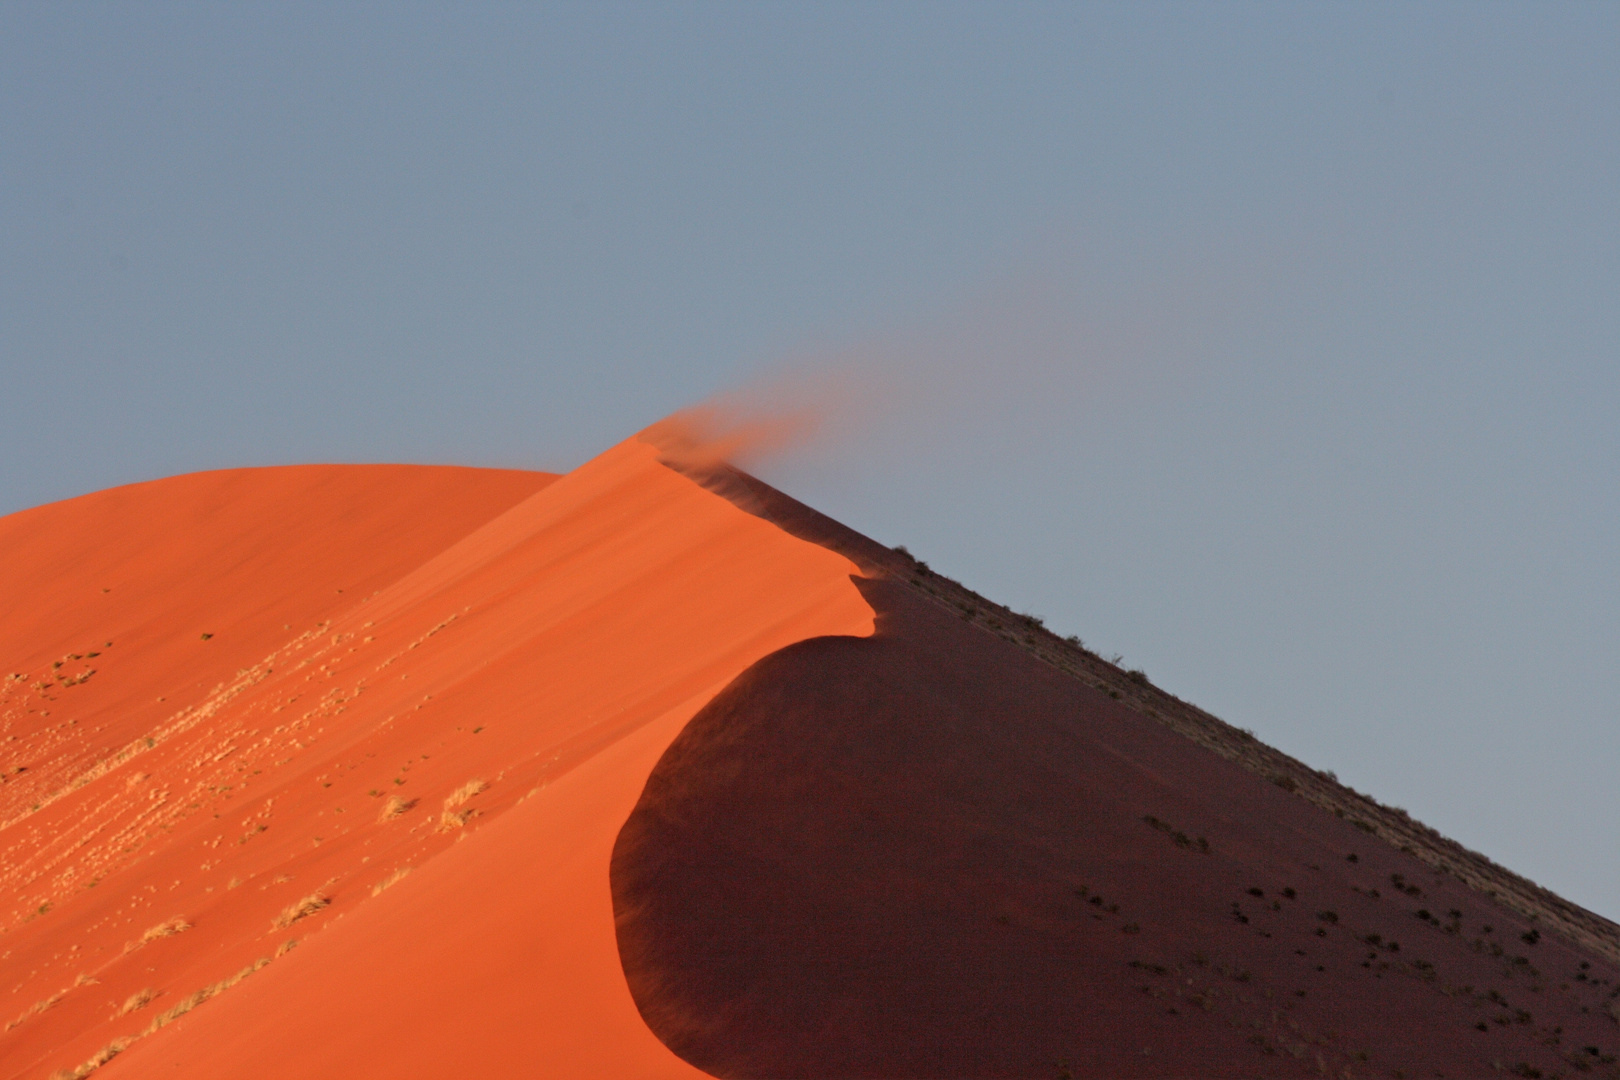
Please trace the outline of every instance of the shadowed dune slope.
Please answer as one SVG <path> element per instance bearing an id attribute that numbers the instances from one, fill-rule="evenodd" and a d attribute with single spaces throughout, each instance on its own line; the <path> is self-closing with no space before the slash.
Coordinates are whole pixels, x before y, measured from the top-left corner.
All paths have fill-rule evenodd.
<path id="1" fill-rule="evenodd" d="M 3 612 L 7 661 L 26 677 L 7 683 L 0 972 L 0 1077 L 86 1075 L 222 1077 L 699 1076 L 652 1035 L 635 1009 L 617 955 L 608 870 L 612 845 L 653 764 L 692 714 L 754 661 L 806 637 L 869 634 L 873 619 L 844 557 L 792 537 L 658 463 L 653 446 L 631 439 L 564 477 L 468 470 L 252 470 L 163 481 L 88 497 L 111 508 L 58 503 L 0 522 L 0 552 L 24 552 L 43 586 Z"/>
<path id="2" fill-rule="evenodd" d="M 861 584 L 878 617 L 875 637 L 805 640 L 755 664 L 695 717 L 658 763 L 615 848 L 612 871 L 620 947 L 630 987 L 649 1026 L 684 1059 L 719 1077 L 889 1077 L 1482 1076 L 1523 1066 L 1518 1075 L 1612 1074 L 1620 1034 L 1612 1010 L 1620 970 L 1318 807 L 1071 678 L 892 579 Z"/>

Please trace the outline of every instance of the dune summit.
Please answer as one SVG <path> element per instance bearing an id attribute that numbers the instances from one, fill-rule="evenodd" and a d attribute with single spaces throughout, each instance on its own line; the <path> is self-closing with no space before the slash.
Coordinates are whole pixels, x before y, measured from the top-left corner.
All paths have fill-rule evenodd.
<path id="1" fill-rule="evenodd" d="M 1620 1076 L 1620 930 L 1001 607 L 726 466 L 723 449 L 664 424 L 565 474 L 393 466 L 309 466 L 206 473 L 109 490 L 0 520 L 0 1078 L 127 1077 L 727 1077 Z"/>

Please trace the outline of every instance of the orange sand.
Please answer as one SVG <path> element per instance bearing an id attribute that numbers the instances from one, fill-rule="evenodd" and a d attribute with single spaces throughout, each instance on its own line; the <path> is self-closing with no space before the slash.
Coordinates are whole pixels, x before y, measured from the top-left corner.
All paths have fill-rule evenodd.
<path id="1" fill-rule="evenodd" d="M 7 667 L 0 709 L 0 1025 L 0 1077 L 45 1077 L 121 1045 L 115 1075 L 220 1077 L 695 1076 L 642 1023 L 619 966 L 608 870 L 613 843 L 656 761 L 689 718 L 752 662 L 805 637 L 871 634 L 872 612 L 852 583 L 849 559 L 792 537 L 660 464 L 652 445 L 632 439 L 558 480 L 541 474 L 400 467 L 312 467 L 203 474 L 110 491 L 0 519 L 0 656 Z M 313 912 L 279 927 L 272 923 L 311 896 Z M 489 785 L 446 809 L 447 798 L 474 779 Z M 175 918 L 189 928 L 142 937 Z"/>

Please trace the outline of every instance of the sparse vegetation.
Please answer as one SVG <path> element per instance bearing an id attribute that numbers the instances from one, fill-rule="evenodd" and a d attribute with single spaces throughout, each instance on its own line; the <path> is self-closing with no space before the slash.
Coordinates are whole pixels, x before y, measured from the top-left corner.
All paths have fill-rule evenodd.
<path id="1" fill-rule="evenodd" d="M 375 897 L 405 878 L 411 871 L 411 867 L 405 866 L 395 869 L 384 879 L 372 887 L 371 895 Z"/>
<path id="2" fill-rule="evenodd" d="M 124 1003 L 119 1012 L 120 1016 L 124 1015 L 142 1008 L 150 1002 L 155 995 L 151 989 L 143 989 L 130 996 Z"/>
<path id="3" fill-rule="evenodd" d="M 1147 815 L 1143 819 L 1149 826 L 1166 834 L 1177 846 L 1195 850 L 1203 854 L 1208 854 L 1212 851 L 1206 838 L 1202 836 L 1193 838 L 1164 821 L 1152 815 Z"/>
<path id="4" fill-rule="evenodd" d="M 1423 890 L 1415 884 L 1407 882 L 1400 873 L 1392 873 L 1390 877 L 1391 882 L 1396 889 L 1410 896 L 1419 897 L 1423 895 Z"/>
<path id="5" fill-rule="evenodd" d="M 331 898 L 323 893 L 317 892 L 307 896 L 285 908 L 273 921 L 273 928 L 284 929 L 303 919 L 320 911 L 331 903 Z"/>
<path id="6" fill-rule="evenodd" d="M 450 832 L 463 827 L 474 815 L 475 811 L 470 810 L 460 811 L 447 809 L 442 812 L 436 831 L 442 833 Z"/>
<path id="7" fill-rule="evenodd" d="M 415 804 L 415 800 L 406 800 L 395 796 L 388 799 L 379 812 L 379 821 L 385 822 L 400 816 L 412 808 Z"/>
<path id="8" fill-rule="evenodd" d="M 449 795 L 444 802 L 444 807 L 436 831 L 441 833 L 454 831 L 464 826 L 477 812 L 471 809 L 458 810 L 475 796 L 488 789 L 489 785 L 487 781 L 475 778 L 469 781 Z"/>
<path id="9" fill-rule="evenodd" d="M 463 805 L 475 796 L 488 789 L 489 785 L 485 780 L 476 778 L 469 781 L 446 798 L 444 804 L 445 809 L 451 809 Z"/>
<path id="10" fill-rule="evenodd" d="M 200 1004 L 230 988 L 271 963 L 271 959 L 266 957 L 258 960 L 228 977 L 189 995 L 167 1011 L 157 1016 L 139 1033 L 118 1038 L 104 1046 L 83 1063 L 74 1069 L 61 1069 L 51 1074 L 50 1080 L 82 1080 L 142 1038 L 151 1034 L 187 1013 Z"/>
<path id="11" fill-rule="evenodd" d="M 142 935 L 139 941 L 130 945 L 130 949 L 141 947 L 154 941 L 181 933 L 192 928 L 190 923 L 184 917 L 174 917 L 147 929 Z"/>

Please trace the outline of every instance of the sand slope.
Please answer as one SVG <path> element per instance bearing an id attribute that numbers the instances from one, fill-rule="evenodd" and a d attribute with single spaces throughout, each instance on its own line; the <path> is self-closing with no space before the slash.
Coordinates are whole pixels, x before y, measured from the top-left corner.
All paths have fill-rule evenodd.
<path id="1" fill-rule="evenodd" d="M 758 662 L 697 715 L 661 759 L 617 843 L 612 870 L 622 956 L 632 991 L 654 1031 L 686 1059 L 719 1077 L 1012 1077 L 1485 1076 L 1522 1063 L 1546 1076 L 1603 1063 L 1620 1045 L 1609 1007 L 1620 971 L 1425 864 L 1030 656 L 894 580 L 861 583 L 878 616 L 874 637 L 806 640 Z"/>
<path id="2" fill-rule="evenodd" d="M 753 661 L 807 636 L 870 633 L 872 613 L 850 581 L 850 560 L 788 536 L 659 464 L 652 446 L 632 439 L 563 478 L 466 470 L 255 470 L 142 485 L 20 514 L 0 525 L 0 561 L 33 567 L 20 578 L 53 585 L 5 612 L 7 654 L 20 672 L 3 704 L 8 766 L 1 1002 L 0 1076 L 40 1076 L 82 1066 L 137 1035 L 107 1067 L 127 1076 L 697 1076 L 648 1032 L 628 993 L 617 955 L 607 869 L 612 845 L 654 762 L 692 714 Z M 97 667 L 88 683 L 40 688 L 58 656 L 76 653 L 57 673 Z M 310 506 L 336 489 L 348 500 Z"/>

